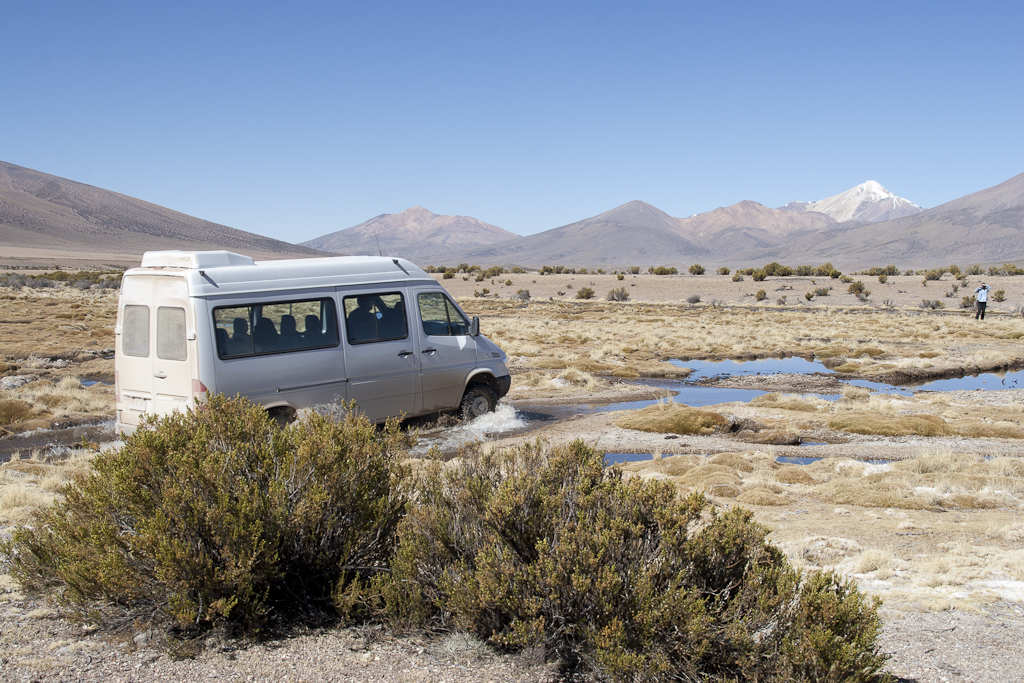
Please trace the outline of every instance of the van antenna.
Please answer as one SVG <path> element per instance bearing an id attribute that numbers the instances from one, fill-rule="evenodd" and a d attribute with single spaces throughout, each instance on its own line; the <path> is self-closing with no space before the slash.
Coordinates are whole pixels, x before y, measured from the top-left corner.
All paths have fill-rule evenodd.
<path id="1" fill-rule="evenodd" d="M 374 227 L 373 229 L 375 237 L 378 247 L 379 256 L 382 256 L 382 253 L 379 241 L 379 237 L 377 235 L 376 230 Z"/>

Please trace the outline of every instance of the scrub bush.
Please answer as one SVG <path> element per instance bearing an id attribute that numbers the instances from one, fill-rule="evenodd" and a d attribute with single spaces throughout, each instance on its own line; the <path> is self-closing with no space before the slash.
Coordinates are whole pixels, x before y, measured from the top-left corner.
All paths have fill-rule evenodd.
<path id="1" fill-rule="evenodd" d="M 595 293 L 593 289 L 589 287 L 581 287 L 576 294 L 576 299 L 589 299 L 593 298 Z"/>
<path id="2" fill-rule="evenodd" d="M 752 513 L 738 506 L 719 513 L 700 493 L 681 498 L 674 484 L 624 477 L 618 469 L 604 470 L 602 455 L 578 440 L 570 445 L 548 450 L 540 442 L 486 454 L 478 446 L 445 466 L 433 461 L 417 485 L 416 504 L 401 523 L 392 577 L 378 582 L 388 612 L 396 623 L 467 631 L 507 651 L 539 647 L 548 661 L 558 662 L 564 672 L 595 670 L 601 680 L 889 681 L 880 671 L 887 658 L 875 645 L 881 629 L 876 602 L 866 599 L 853 584 L 833 574 L 801 574 L 766 539 L 767 529 L 753 521 Z"/>
<path id="3" fill-rule="evenodd" d="M 623 286 L 619 288 L 610 290 L 606 296 L 607 301 L 619 301 L 623 302 L 629 300 L 629 294 Z"/>
<path id="4" fill-rule="evenodd" d="M 455 269 L 446 269 L 443 273 L 442 277 L 447 280 L 448 279 L 453 279 L 456 273 Z"/>
<path id="5" fill-rule="evenodd" d="M 728 267 L 724 267 L 717 268 L 717 273 L 720 275 L 729 275 L 731 271 Z"/>
<path id="6" fill-rule="evenodd" d="M 742 282 L 744 279 L 743 275 L 738 272 L 732 276 L 732 281 L 735 282 Z"/>
<path id="7" fill-rule="evenodd" d="M 991 298 L 995 302 L 1005 302 L 1005 290 L 995 290 L 992 294 Z"/>
<path id="8" fill-rule="evenodd" d="M 620 273 L 616 275 L 616 279 L 619 281 L 625 280 L 624 279 L 624 274 Z"/>
<path id="9" fill-rule="evenodd" d="M 976 303 L 974 295 L 970 296 L 966 296 L 962 297 L 961 304 L 961 309 L 973 309 Z"/>
<path id="10" fill-rule="evenodd" d="M 764 269 L 759 269 L 752 272 L 751 276 L 754 281 L 763 281 L 767 278 L 767 274 Z"/>
<path id="11" fill-rule="evenodd" d="M 10 556 L 12 573 L 29 591 L 55 590 L 58 601 L 82 617 L 104 621 L 106 617 L 170 620 L 189 630 L 227 623 L 253 633 L 273 614 L 292 617 L 332 610 L 335 594 L 353 595 L 389 565 L 396 527 L 405 509 L 405 471 L 400 463 L 407 441 L 393 420 L 381 431 L 350 408 L 341 420 L 314 415 L 281 429 L 260 405 L 216 395 L 197 409 L 149 420 L 125 441 L 123 449 L 100 454 L 94 461 L 95 473 L 62 489 L 63 500 L 41 514 L 31 527 L 18 528 L 3 549 Z"/>
<path id="12" fill-rule="evenodd" d="M 767 294 L 765 290 L 762 289 L 757 291 L 755 295 L 755 300 L 759 302 L 764 300 L 767 298 Z"/>
<path id="13" fill-rule="evenodd" d="M 690 275 L 701 275 L 705 274 L 705 269 L 702 265 L 698 264 L 693 264 L 688 268 Z"/>
<path id="14" fill-rule="evenodd" d="M 701 296 L 698 294 L 691 294 L 686 299 L 687 303 L 691 304 L 698 304 L 701 300 Z"/>

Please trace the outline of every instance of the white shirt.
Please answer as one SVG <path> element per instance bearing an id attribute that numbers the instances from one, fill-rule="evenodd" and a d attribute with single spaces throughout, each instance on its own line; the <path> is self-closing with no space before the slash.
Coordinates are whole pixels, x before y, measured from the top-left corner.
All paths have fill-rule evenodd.
<path id="1" fill-rule="evenodd" d="M 989 289 L 986 285 L 975 289 L 976 298 L 978 302 L 987 302 L 987 298 Z"/>

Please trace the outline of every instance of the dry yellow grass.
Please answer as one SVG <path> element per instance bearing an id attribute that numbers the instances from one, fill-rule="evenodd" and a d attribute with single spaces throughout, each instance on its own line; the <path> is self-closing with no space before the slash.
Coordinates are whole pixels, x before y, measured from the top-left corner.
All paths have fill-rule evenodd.
<path id="1" fill-rule="evenodd" d="M 891 436 L 904 436 L 914 434 L 924 436 L 951 436 L 957 432 L 941 418 L 933 415 L 910 415 L 890 417 L 867 411 L 855 411 L 838 414 L 829 421 L 828 428 L 838 431 L 847 431 L 852 433 Z"/>
<path id="2" fill-rule="evenodd" d="M 700 410 L 677 404 L 659 403 L 642 409 L 628 412 L 617 418 L 616 424 L 621 427 L 640 431 L 689 435 L 714 433 L 715 429 L 729 424 L 727 418 L 715 412 Z"/>
<path id="3" fill-rule="evenodd" d="M 735 499 L 739 502 L 747 505 L 768 506 L 777 506 L 792 504 L 792 499 L 786 496 L 777 494 L 766 489 L 758 488 L 745 491 Z"/>
<path id="4" fill-rule="evenodd" d="M 749 405 L 754 406 L 783 410 L 803 412 L 816 412 L 818 408 L 815 404 L 810 401 L 798 396 L 785 395 L 773 392 L 756 397 L 749 402 Z"/>

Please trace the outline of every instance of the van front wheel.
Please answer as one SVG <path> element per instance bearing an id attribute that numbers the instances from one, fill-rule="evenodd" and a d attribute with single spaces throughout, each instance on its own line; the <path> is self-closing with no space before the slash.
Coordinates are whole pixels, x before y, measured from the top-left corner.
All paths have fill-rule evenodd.
<path id="1" fill-rule="evenodd" d="M 463 397 L 460 408 L 463 419 L 471 420 L 494 410 L 496 406 L 497 400 L 496 394 L 490 387 L 483 385 L 474 385 L 467 390 Z"/>

